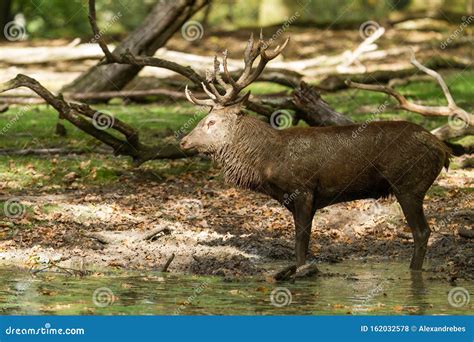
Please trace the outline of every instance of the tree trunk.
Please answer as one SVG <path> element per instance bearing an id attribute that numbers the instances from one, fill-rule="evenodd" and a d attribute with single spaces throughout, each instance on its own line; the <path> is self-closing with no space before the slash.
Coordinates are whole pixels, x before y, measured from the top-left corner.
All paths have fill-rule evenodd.
<path id="1" fill-rule="evenodd" d="M 193 15 L 201 8 L 208 3 L 208 0 L 165 0 L 157 3 L 144 21 L 142 25 L 125 38 L 119 46 L 112 53 L 119 55 L 128 49 L 133 55 L 152 56 L 158 48 L 162 47 L 179 28 Z M 91 92 L 114 91 L 123 89 L 138 73 L 142 67 L 130 65 L 116 64 L 108 64 L 93 67 L 80 76 L 70 84 L 63 87 L 62 91 L 67 92 Z"/>
<path id="2" fill-rule="evenodd" d="M 7 23 L 11 21 L 13 18 L 11 11 L 12 0 L 3 0 L 1 1 L 0 2 L 0 28 L 2 33 Z M 6 39 L 4 34 L 0 34 L 0 40 Z"/>

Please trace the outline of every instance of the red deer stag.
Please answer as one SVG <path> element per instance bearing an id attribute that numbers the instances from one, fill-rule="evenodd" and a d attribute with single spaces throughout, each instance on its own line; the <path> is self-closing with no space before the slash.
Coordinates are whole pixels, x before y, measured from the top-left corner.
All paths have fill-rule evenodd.
<path id="1" fill-rule="evenodd" d="M 267 63 L 281 53 L 289 39 L 272 51 L 267 51 L 269 45 L 261 38 L 256 43 L 251 35 L 244 54 L 245 67 L 237 80 L 232 79 L 227 66 L 227 51 L 223 56 L 223 75 L 216 55 L 214 68 L 203 87 L 210 99 L 197 99 L 187 87 L 185 91 L 188 100 L 197 105 L 208 106 L 213 108 L 181 142 L 182 149 L 195 149 L 199 152 L 212 156 L 222 167 L 225 180 L 239 187 L 254 190 L 268 195 L 283 204 L 293 214 L 296 233 L 296 264 L 287 269 L 292 273 L 305 264 L 309 246 L 313 218 L 316 210 L 336 203 L 360 199 L 385 197 L 394 194 L 400 204 L 414 238 L 414 250 L 410 267 L 414 270 L 421 270 L 426 252 L 430 231 L 423 209 L 424 196 L 444 166 L 448 168 L 450 152 L 448 148 L 434 136 L 418 125 L 402 121 L 378 121 L 367 124 L 325 127 L 296 127 L 280 130 L 251 116 L 245 115 L 242 110 L 251 92 L 239 97 L 239 92 L 257 79 Z M 260 57 L 258 65 L 252 69 L 256 57 Z"/>

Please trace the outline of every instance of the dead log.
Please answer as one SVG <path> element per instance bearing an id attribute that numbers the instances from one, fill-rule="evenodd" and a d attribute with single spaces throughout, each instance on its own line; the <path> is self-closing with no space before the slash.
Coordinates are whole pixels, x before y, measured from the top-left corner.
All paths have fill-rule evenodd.
<path id="1" fill-rule="evenodd" d="M 347 125 L 354 123 L 351 119 L 334 110 L 321 98 L 320 94 L 316 89 L 316 88 L 309 85 L 302 81 L 300 85 L 294 92 L 293 97 L 293 102 L 296 108 L 296 113 L 297 117 L 302 119 L 311 126 Z"/>
<path id="2" fill-rule="evenodd" d="M 30 148 L 26 149 L 0 149 L 0 155 L 14 156 L 37 155 L 60 155 L 75 154 L 79 154 L 90 153 L 90 150 L 78 149 L 51 148 Z"/>
<path id="3" fill-rule="evenodd" d="M 382 83 L 386 83 L 395 78 L 406 78 L 414 75 L 418 73 L 419 69 L 415 67 L 397 70 L 376 70 L 376 71 L 359 74 L 344 74 L 330 75 L 325 78 L 318 84 L 318 88 L 328 91 L 335 91 L 348 88 L 349 86 L 345 81 L 349 79 L 353 82 L 367 84 Z M 435 70 L 446 68 L 457 68 L 462 70 L 473 67 L 471 62 L 455 56 L 443 56 L 439 55 L 431 58 L 424 63 L 427 68 Z"/>

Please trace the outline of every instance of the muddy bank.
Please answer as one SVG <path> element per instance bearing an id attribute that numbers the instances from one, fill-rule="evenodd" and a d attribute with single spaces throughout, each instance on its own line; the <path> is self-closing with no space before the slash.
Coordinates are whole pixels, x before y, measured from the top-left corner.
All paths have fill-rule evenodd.
<path id="1" fill-rule="evenodd" d="M 79 269 L 110 267 L 129 269 L 160 270 L 169 258 L 176 255 L 168 270 L 174 273 L 229 276 L 260 275 L 273 269 L 275 264 L 285 265 L 294 261 L 292 216 L 276 202 L 262 195 L 234 189 L 224 184 L 215 169 L 209 172 L 199 171 L 158 180 L 148 176 L 145 171 L 136 170 L 124 173 L 117 185 L 97 188 L 71 186 L 67 189 L 45 194 L 21 193 L 14 195 L 26 209 L 22 217 L 1 219 L 0 263 L 38 267 L 53 262 L 63 266 Z M 394 198 L 379 200 L 365 200 L 331 206 L 318 212 L 314 218 L 311 246 L 311 260 L 318 262 L 335 262 L 351 259 L 382 261 L 392 259 L 405 260 L 408 267 L 413 245 L 410 231 Z M 430 239 L 426 268 L 449 280 L 459 278 L 474 279 L 474 240 L 460 237 L 457 233 L 459 227 L 472 228 L 474 218 L 472 207 L 472 170 L 450 170 L 439 177 L 425 202 L 425 211 L 433 232 Z M 151 238 L 149 234 L 159 229 L 163 230 Z"/>

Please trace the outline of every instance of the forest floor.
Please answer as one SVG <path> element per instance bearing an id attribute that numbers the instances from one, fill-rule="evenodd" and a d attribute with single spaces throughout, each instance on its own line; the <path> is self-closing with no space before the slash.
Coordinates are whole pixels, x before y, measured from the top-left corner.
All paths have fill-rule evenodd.
<path id="1" fill-rule="evenodd" d="M 190 169 L 178 175 L 169 175 L 163 180 L 150 170 L 127 170 L 116 181 L 104 186 L 85 186 L 77 174 L 64 176 L 66 186 L 56 191 L 21 191 L 22 216 L 0 222 L 3 240 L 0 244 L 0 258 L 3 263 L 30 266 L 52 262 L 75 269 L 114 267 L 129 269 L 159 270 L 173 253 L 175 257 L 169 268 L 170 272 L 230 276 L 263 274 L 277 264 L 284 265 L 294 260 L 294 233 L 291 215 L 275 201 L 253 192 L 237 190 L 224 184 L 215 167 L 208 170 L 208 163 L 197 160 L 174 161 L 172 167 Z M 408 265 L 414 242 L 395 198 L 380 200 L 366 200 L 334 205 L 318 212 L 314 220 L 311 249 L 311 260 L 331 263 L 350 259 L 375 260 L 404 259 Z M 433 232 L 429 244 L 427 269 L 439 271 L 442 278 L 473 278 L 474 240 L 460 237 L 456 232 L 459 227 L 473 226 L 472 195 L 472 171 L 457 169 L 442 173 L 430 191 L 425 202 L 425 211 Z M 153 239 L 147 240 L 145 236 L 158 228 L 165 229 Z M 86 178 L 93 178 L 94 169 L 87 165 L 82 166 L 90 171 Z M 35 168 L 31 165 L 28 170 L 35 174 Z"/>

